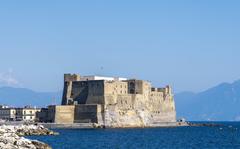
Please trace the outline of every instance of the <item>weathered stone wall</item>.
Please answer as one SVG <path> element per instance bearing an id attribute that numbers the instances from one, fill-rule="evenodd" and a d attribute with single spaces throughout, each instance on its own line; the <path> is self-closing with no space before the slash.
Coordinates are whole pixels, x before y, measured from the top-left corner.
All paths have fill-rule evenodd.
<path id="1" fill-rule="evenodd" d="M 74 121 L 74 116 L 75 106 L 73 105 L 65 105 L 63 106 L 49 106 L 48 109 L 48 117 L 49 121 L 56 123 L 73 123 Z"/>
<path id="2" fill-rule="evenodd" d="M 104 104 L 104 81 L 102 80 L 94 80 L 92 81 L 87 81 L 88 83 L 88 95 L 87 99 L 86 104 Z"/>
<path id="3" fill-rule="evenodd" d="M 139 127 L 150 126 L 157 123 L 164 122 L 175 122 L 176 120 L 175 104 L 172 96 L 168 87 L 166 90 L 161 90 L 151 91 L 151 87 L 149 83 L 144 81 L 137 81 L 136 87 L 137 88 L 133 87 L 129 89 L 134 89 L 135 94 L 119 95 L 105 95 L 105 106 L 104 110 L 105 118 L 105 126 L 110 127 Z"/>
<path id="4" fill-rule="evenodd" d="M 164 103 L 159 106 L 158 102 L 151 102 L 146 100 L 145 98 L 141 97 L 143 95 L 131 95 L 134 97 L 123 98 L 119 95 L 118 102 L 116 105 L 105 105 L 104 113 L 105 115 L 105 125 L 108 127 L 137 127 L 150 126 L 151 124 L 163 122 L 175 122 L 176 120 L 176 116 L 175 109 L 170 109 L 171 106 L 168 106 L 168 103 L 173 104 L 172 102 L 168 102 Z M 154 106 L 150 105 L 154 104 Z"/>
<path id="5" fill-rule="evenodd" d="M 80 81 L 66 82 L 64 83 L 64 87 L 62 101 L 62 105 L 81 104 L 104 104 L 104 97 L 103 99 L 104 91 L 104 81 L 102 80 L 93 80 L 89 81 Z"/>
<path id="6" fill-rule="evenodd" d="M 102 124 L 103 122 L 102 115 L 102 111 L 103 113 L 101 105 L 95 105 L 97 104 L 91 105 L 85 104 L 87 105 L 75 105 L 74 120 L 75 123 L 97 123 Z"/>
<path id="7" fill-rule="evenodd" d="M 72 85 L 72 90 L 70 92 L 71 96 L 70 97 L 72 100 L 73 98 L 76 103 L 77 101 L 77 104 L 86 104 L 86 101 L 89 93 L 88 90 L 89 90 L 88 87 L 88 85 L 89 87 L 88 82 L 73 82 Z"/>
<path id="8" fill-rule="evenodd" d="M 71 94 L 72 90 L 72 81 L 66 82 L 68 81 L 64 82 L 63 96 L 62 101 L 62 105 L 66 105 L 70 104 L 69 102 L 70 98 L 71 100 L 72 101 L 73 101 L 71 98 Z M 73 102 L 70 102 L 72 103 L 73 103 Z"/>
<path id="9" fill-rule="evenodd" d="M 110 82 L 105 82 L 104 87 L 104 94 L 107 95 L 127 95 L 128 93 L 128 84 L 127 82 L 119 81 L 108 81 Z"/>

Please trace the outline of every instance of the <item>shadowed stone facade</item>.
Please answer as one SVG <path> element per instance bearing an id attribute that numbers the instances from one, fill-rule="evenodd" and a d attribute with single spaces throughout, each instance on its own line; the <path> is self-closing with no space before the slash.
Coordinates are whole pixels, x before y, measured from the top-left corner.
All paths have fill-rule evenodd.
<path id="1" fill-rule="evenodd" d="M 59 123 L 96 123 L 108 127 L 142 127 L 155 126 L 159 123 L 164 122 L 176 122 L 176 116 L 175 105 L 171 88 L 167 86 L 164 88 L 153 88 L 149 82 L 143 80 L 116 78 L 91 76 L 87 77 L 87 76 L 82 77 L 76 74 L 64 74 L 64 86 L 62 102 L 62 106 L 54 106 L 52 112 L 55 108 L 54 118 L 54 122 Z"/>

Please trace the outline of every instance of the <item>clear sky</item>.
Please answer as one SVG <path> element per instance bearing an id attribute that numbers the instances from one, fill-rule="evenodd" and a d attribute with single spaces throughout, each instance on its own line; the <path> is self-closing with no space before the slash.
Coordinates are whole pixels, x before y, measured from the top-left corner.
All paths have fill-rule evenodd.
<path id="1" fill-rule="evenodd" d="M 223 82 L 230 82 L 240 79 L 240 0 L 174 0 L 144 0 L 129 0 L 113 1 L 99 0 L 93 1 L 67 0 L 63 1 L 57 0 L 43 0 L 39 1 L 27 0 L 9 0 L 0 2 L 0 85 L 8 85 L 29 88 L 38 91 L 56 91 L 62 89 L 63 77 L 63 73 L 79 73 L 84 75 L 93 74 L 112 76 L 118 76 L 150 80 L 156 86 L 162 86 L 167 84 L 171 84 L 176 92 L 185 91 L 193 91 L 198 92 Z"/>

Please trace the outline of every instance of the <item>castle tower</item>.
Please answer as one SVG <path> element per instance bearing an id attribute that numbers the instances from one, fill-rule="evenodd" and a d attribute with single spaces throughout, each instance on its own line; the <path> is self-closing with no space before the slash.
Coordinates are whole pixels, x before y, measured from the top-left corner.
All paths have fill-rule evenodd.
<path id="1" fill-rule="evenodd" d="M 72 87 L 72 82 L 76 81 L 80 81 L 80 75 L 76 74 L 64 74 L 64 86 L 62 100 L 62 105 L 70 105 L 74 104 L 73 101 L 72 97 L 71 99 Z"/>

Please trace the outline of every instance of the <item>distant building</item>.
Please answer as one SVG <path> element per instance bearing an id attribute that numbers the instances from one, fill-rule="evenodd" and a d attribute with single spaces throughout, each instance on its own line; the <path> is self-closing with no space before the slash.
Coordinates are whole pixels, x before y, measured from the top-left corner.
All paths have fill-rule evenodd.
<path id="1" fill-rule="evenodd" d="M 27 107 L 23 107 L 25 108 L 16 108 L 16 120 L 23 121 L 35 121 L 36 119 L 36 113 L 41 111 L 41 109 L 37 108 Z"/>
<path id="2" fill-rule="evenodd" d="M 12 121 L 18 120 L 16 121 L 35 121 L 37 120 L 36 113 L 41 111 L 42 110 L 38 108 L 34 108 L 27 106 L 23 108 L 16 108 L 5 106 L 0 106 L 0 119 Z"/>
<path id="3" fill-rule="evenodd" d="M 0 109 L 0 119 L 7 120 L 11 121 L 16 119 L 16 109 L 14 108 L 10 108 L 7 106 L 1 106 Z"/>
<path id="4" fill-rule="evenodd" d="M 176 122 L 176 118 L 175 103 L 173 97 L 172 91 L 170 86 L 166 86 L 165 88 L 156 88 L 152 87 L 150 82 L 142 80 L 130 79 L 114 77 L 86 76 L 82 76 L 75 74 L 64 74 L 64 87 L 63 92 L 62 105 L 49 106 L 47 111 L 44 109 L 42 115 L 46 115 L 45 119 L 41 119 L 45 122 L 64 123 L 95 123 L 109 127 L 140 127 L 151 126 L 163 122 Z"/>
<path id="5" fill-rule="evenodd" d="M 7 108 L 9 108 L 9 106 L 5 105 L 0 105 L 0 109 Z"/>

